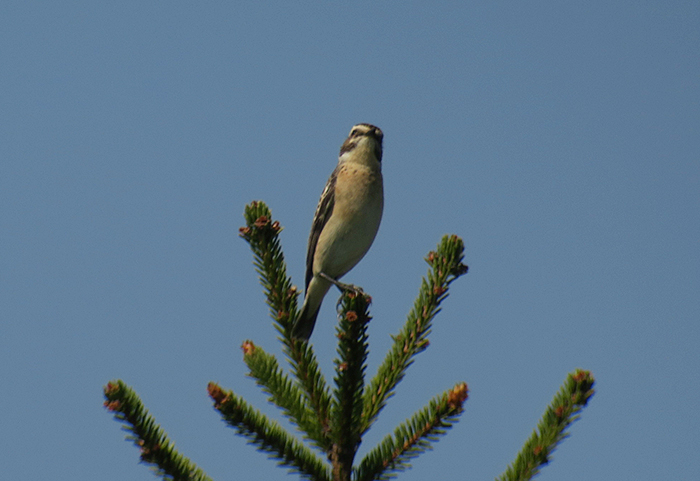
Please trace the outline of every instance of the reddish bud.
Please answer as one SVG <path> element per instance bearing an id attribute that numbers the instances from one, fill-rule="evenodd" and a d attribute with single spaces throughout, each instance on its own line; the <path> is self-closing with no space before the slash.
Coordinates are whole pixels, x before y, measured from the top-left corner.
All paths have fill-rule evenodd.
<path id="1" fill-rule="evenodd" d="M 104 391 L 105 395 L 113 395 L 119 391 L 119 385 L 111 382 L 110 382 L 105 386 Z"/>
<path id="2" fill-rule="evenodd" d="M 245 356 L 252 355 L 255 350 L 255 346 L 252 341 L 247 340 L 242 344 L 241 348 L 243 351 Z"/>
<path id="3" fill-rule="evenodd" d="M 119 401 L 106 401 L 105 400 L 104 405 L 108 410 L 113 412 L 115 411 L 119 411 L 121 404 Z"/>

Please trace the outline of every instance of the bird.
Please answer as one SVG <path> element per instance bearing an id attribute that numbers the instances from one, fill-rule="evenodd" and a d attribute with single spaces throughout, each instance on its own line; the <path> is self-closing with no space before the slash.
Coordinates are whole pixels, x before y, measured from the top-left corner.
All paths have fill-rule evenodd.
<path id="1" fill-rule="evenodd" d="M 360 289 L 339 282 L 340 278 L 351 270 L 367 253 L 377 234 L 382 217 L 384 197 L 383 192 L 383 180 L 381 170 L 383 135 L 382 129 L 367 123 L 355 124 L 340 149 L 338 164 L 330 176 L 322 193 L 314 216 L 308 242 L 306 262 L 305 293 L 303 305 L 292 327 L 292 337 L 308 341 L 313 331 L 322 302 L 331 285 L 336 285 L 341 291 Z"/>

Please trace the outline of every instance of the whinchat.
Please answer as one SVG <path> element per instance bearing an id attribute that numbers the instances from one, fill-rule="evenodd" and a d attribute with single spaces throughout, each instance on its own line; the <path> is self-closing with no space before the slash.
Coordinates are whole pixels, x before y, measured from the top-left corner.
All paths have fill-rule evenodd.
<path id="1" fill-rule="evenodd" d="M 378 127 L 364 123 L 354 125 L 340 150 L 339 161 L 324 189 L 314 216 L 307 249 L 304 303 L 293 327 L 293 337 L 306 340 L 311 336 L 322 301 L 333 283 L 343 290 L 349 287 L 337 281 L 362 259 L 369 249 L 378 231 L 383 211 L 383 183 L 381 169 L 383 133 Z"/>

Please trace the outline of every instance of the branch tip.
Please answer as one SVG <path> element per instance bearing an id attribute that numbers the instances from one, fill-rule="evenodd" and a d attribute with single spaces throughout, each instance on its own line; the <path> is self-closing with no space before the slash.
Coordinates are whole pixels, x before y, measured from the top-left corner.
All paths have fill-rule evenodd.
<path id="1" fill-rule="evenodd" d="M 215 404 L 215 408 L 218 409 L 222 404 L 228 400 L 228 394 L 217 384 L 213 382 L 210 382 L 207 387 L 208 394 L 211 397 Z"/>
<path id="2" fill-rule="evenodd" d="M 468 396 L 468 388 L 467 383 L 463 382 L 456 385 L 453 389 L 448 395 L 448 404 L 452 409 L 457 410 L 461 410 L 465 401 L 467 400 Z"/>
<path id="3" fill-rule="evenodd" d="M 253 354 L 255 351 L 256 347 L 252 341 L 248 340 L 247 340 L 242 344 L 241 349 L 243 350 L 244 356 L 248 356 Z"/>

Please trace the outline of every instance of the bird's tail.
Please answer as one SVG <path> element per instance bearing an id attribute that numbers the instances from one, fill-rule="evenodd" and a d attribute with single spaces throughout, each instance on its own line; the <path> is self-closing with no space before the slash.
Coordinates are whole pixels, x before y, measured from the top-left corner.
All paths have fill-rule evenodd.
<path id="1" fill-rule="evenodd" d="M 308 341 L 313 331 L 320 308 L 320 304 L 316 306 L 314 310 L 312 310 L 308 302 L 305 302 L 297 318 L 294 323 L 292 330 L 292 338 Z"/>
<path id="2" fill-rule="evenodd" d="M 330 281 L 314 276 L 307 287 L 304 302 L 299 314 L 293 325 L 292 332 L 292 337 L 297 339 L 308 340 L 312 334 L 322 302 L 331 285 Z"/>

